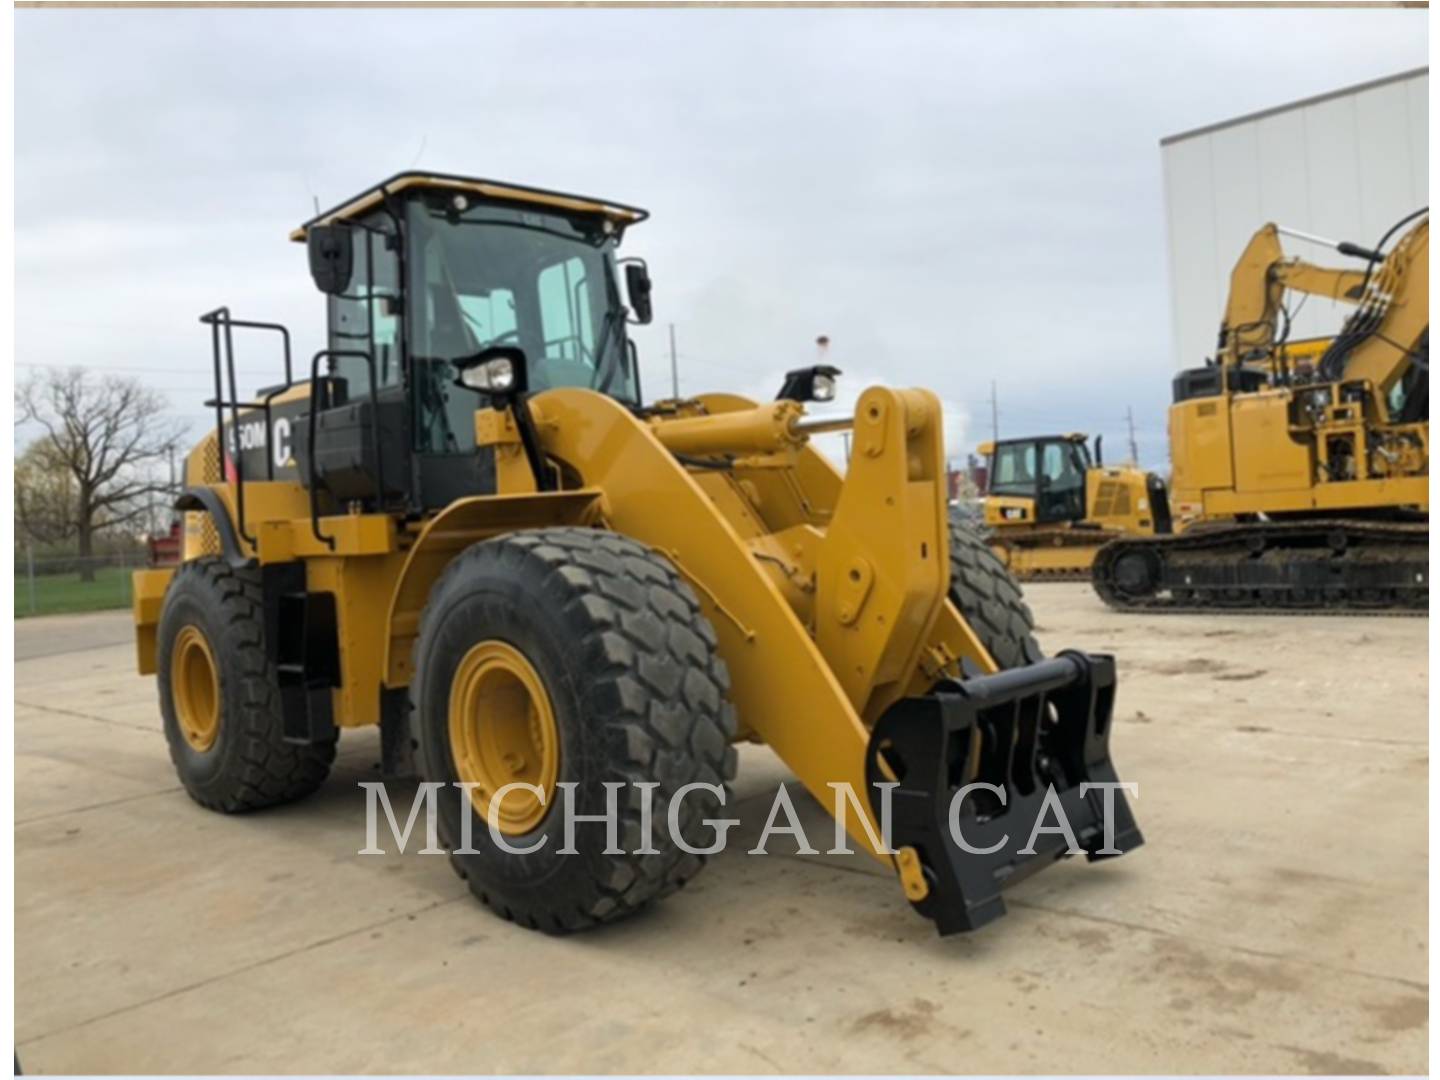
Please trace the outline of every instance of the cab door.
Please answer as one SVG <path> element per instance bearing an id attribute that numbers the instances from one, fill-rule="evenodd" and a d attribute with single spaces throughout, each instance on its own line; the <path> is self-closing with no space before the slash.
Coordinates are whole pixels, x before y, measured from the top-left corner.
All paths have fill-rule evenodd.
<path id="1" fill-rule="evenodd" d="M 1085 470 L 1080 462 L 1078 450 L 1073 443 L 1063 440 L 1043 441 L 1040 449 L 1036 521 L 1042 524 L 1081 521 L 1085 516 Z"/>
<path id="2" fill-rule="evenodd" d="M 312 431 L 308 409 L 313 406 L 314 475 L 317 485 L 339 506 L 357 502 L 375 511 L 405 501 L 409 490 L 408 413 L 405 382 L 399 236 L 389 215 L 375 214 L 348 224 L 353 244 L 353 272 L 345 292 L 327 297 L 327 355 L 322 357 L 306 412 L 290 432 L 296 460 L 307 463 L 302 473 L 308 481 Z"/>

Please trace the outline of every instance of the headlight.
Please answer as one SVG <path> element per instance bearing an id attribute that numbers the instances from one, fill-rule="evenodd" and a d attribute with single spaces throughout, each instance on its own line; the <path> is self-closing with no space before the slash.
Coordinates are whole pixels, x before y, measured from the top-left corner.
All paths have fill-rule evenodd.
<path id="1" fill-rule="evenodd" d="M 837 378 L 842 372 L 833 366 L 822 364 L 788 371 L 776 400 L 790 400 L 803 403 L 808 401 L 829 402 L 835 399 Z"/>
<path id="2" fill-rule="evenodd" d="M 460 372 L 459 379 L 464 386 L 477 391 L 495 393 L 504 393 L 514 389 L 516 382 L 516 372 L 514 362 L 509 357 L 501 357 L 465 368 Z"/>

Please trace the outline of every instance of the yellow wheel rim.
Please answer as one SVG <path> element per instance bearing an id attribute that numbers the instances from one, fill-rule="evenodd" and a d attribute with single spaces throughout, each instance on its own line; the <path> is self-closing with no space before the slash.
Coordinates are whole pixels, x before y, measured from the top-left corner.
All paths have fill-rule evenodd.
<path id="1" fill-rule="evenodd" d="M 476 813 L 488 822 L 493 797 L 505 784 L 522 783 L 536 785 L 543 793 L 543 797 L 523 788 L 507 791 L 495 811 L 499 830 L 512 836 L 530 832 L 542 821 L 552 801 L 559 764 L 559 736 L 550 699 L 536 670 L 521 652 L 506 642 L 491 639 L 473 646 L 460 662 L 453 679 L 449 701 L 448 728 L 451 751 L 459 781 L 474 784 L 469 793 Z"/>
<path id="2" fill-rule="evenodd" d="M 171 654 L 170 678 L 172 695 L 180 731 L 187 744 L 199 752 L 209 751 L 215 741 L 220 727 L 220 693 L 218 672 L 209 643 L 202 631 L 194 625 L 186 625 L 177 635 Z"/>

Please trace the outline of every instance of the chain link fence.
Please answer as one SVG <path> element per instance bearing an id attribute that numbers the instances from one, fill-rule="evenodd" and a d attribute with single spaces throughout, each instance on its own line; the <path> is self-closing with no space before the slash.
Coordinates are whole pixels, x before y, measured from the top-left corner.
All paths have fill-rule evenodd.
<path id="1" fill-rule="evenodd" d="M 147 566 L 147 557 L 143 551 L 128 551 L 87 557 L 41 554 L 28 547 L 17 551 L 15 563 L 15 617 L 126 608 L 131 605 L 131 571 Z"/>

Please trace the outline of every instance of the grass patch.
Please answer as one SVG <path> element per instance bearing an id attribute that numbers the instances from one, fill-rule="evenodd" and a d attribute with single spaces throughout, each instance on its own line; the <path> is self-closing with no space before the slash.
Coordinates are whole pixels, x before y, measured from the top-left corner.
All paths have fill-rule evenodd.
<path id="1" fill-rule="evenodd" d="M 51 575 L 37 574 L 34 580 L 34 605 L 32 610 L 30 581 L 24 573 L 15 576 L 15 617 L 93 611 L 128 607 L 131 602 L 131 570 L 118 567 L 96 568 L 94 582 L 81 582 L 79 572 Z"/>

